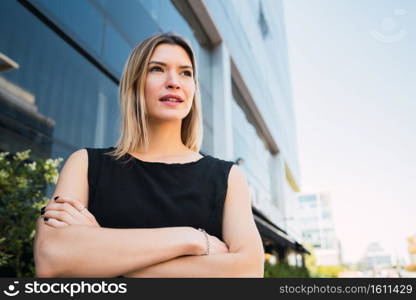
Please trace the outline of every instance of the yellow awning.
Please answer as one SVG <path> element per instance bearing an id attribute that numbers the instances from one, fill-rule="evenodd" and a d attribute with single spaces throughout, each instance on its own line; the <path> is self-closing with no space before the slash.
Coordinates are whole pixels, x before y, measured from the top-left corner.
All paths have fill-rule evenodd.
<path id="1" fill-rule="evenodd" d="M 300 189 L 298 184 L 297 183 L 295 178 L 289 168 L 287 164 L 285 162 L 285 169 L 286 179 L 293 190 L 293 191 L 298 192 L 300 192 Z"/>

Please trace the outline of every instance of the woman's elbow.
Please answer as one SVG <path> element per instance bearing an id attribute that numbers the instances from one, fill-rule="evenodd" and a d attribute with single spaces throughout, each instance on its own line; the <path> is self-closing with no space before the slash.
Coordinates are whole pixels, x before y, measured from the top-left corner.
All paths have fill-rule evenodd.
<path id="1" fill-rule="evenodd" d="M 44 264 L 37 264 L 35 268 L 36 272 L 36 274 L 35 276 L 39 278 L 54 278 L 58 277 L 53 273 L 53 270 Z"/>
<path id="2" fill-rule="evenodd" d="M 35 241 L 34 252 L 34 256 L 36 277 L 46 278 L 50 278 L 59 277 L 64 261 L 63 257 L 60 254 L 62 251 L 55 246 L 57 244 L 51 239 L 43 239 Z"/>
<path id="3" fill-rule="evenodd" d="M 241 266 L 237 272 L 236 277 L 264 278 L 264 253 L 262 252 L 260 253 L 255 253 L 247 254 L 242 256 L 242 262 Z"/>
<path id="4" fill-rule="evenodd" d="M 251 276 L 249 277 L 258 278 L 263 278 L 264 276 L 264 259 L 265 261 L 263 250 L 261 253 L 257 253 L 257 255 L 253 255 L 253 261 L 252 265 L 250 269 L 251 272 Z"/>
<path id="5" fill-rule="evenodd" d="M 36 273 L 36 277 L 45 278 L 51 278 L 56 277 L 55 271 L 53 267 L 52 259 L 52 255 L 54 255 L 47 249 L 51 249 L 45 245 L 44 246 L 44 242 L 39 242 L 36 246 L 34 250 L 35 269 Z"/>

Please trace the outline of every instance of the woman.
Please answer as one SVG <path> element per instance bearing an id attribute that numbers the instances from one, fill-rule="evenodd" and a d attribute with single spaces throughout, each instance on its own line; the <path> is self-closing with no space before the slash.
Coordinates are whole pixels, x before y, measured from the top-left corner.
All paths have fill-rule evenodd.
<path id="1" fill-rule="evenodd" d="M 120 138 L 115 148 L 101 149 L 81 149 L 70 155 L 62 170 L 52 199 L 42 211 L 38 222 L 34 249 L 37 275 L 43 277 L 263 277 L 263 246 L 252 215 L 247 183 L 241 170 L 233 163 L 208 156 L 202 156 L 199 152 L 202 134 L 201 113 L 195 57 L 190 45 L 180 36 L 168 33 L 153 36 L 144 41 L 132 51 L 125 66 L 120 84 L 120 97 L 122 122 Z"/>

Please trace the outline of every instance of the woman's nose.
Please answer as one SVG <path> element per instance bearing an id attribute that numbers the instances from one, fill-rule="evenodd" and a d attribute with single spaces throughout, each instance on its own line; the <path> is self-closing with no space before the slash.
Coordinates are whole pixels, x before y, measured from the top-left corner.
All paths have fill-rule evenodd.
<path id="1" fill-rule="evenodd" d="M 169 72 L 167 76 L 166 83 L 167 87 L 170 88 L 176 88 L 174 89 L 180 88 L 180 84 L 177 75 L 172 72 Z"/>

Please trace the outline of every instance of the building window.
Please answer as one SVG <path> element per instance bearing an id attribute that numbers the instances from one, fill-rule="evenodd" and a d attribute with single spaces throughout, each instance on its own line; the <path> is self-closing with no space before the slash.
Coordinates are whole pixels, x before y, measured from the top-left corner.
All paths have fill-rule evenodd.
<path id="1" fill-rule="evenodd" d="M 265 17 L 263 9 L 262 2 L 260 1 L 259 5 L 259 9 L 258 24 L 259 24 L 263 39 L 264 38 L 266 38 L 269 32 L 269 27 L 267 23 L 267 21 Z"/>

